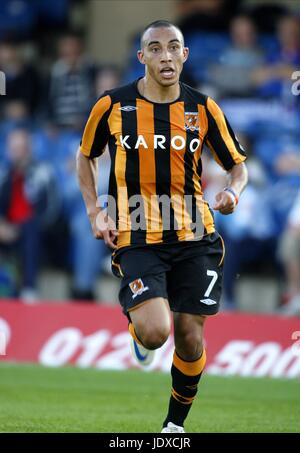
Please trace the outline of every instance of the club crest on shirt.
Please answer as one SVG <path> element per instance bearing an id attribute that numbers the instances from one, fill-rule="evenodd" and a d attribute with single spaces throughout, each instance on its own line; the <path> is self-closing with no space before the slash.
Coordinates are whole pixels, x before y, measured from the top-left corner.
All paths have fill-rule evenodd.
<path id="1" fill-rule="evenodd" d="M 198 112 L 185 112 L 185 130 L 190 130 L 191 132 L 198 131 L 199 131 L 200 126 L 199 123 L 199 117 Z"/>
<path id="2" fill-rule="evenodd" d="M 134 299 L 137 296 L 150 289 L 148 288 L 150 287 L 145 287 L 143 282 L 142 279 L 139 278 L 129 283 L 129 286 L 133 294 L 132 298 Z"/>

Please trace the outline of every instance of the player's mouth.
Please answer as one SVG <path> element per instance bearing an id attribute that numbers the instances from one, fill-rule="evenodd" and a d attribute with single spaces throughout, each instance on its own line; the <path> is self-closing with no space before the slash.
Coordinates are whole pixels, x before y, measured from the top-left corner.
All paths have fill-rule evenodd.
<path id="1" fill-rule="evenodd" d="M 175 70 L 173 68 L 169 67 L 167 67 L 163 68 L 160 72 L 160 73 L 163 77 L 164 78 L 169 79 L 173 77 L 174 77 L 175 73 Z"/>

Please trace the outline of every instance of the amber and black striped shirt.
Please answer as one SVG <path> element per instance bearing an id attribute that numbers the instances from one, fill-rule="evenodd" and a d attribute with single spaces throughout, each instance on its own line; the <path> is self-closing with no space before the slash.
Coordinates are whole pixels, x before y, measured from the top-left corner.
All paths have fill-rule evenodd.
<path id="1" fill-rule="evenodd" d="M 201 155 L 204 143 L 208 146 L 217 162 L 226 170 L 245 160 L 246 156 L 221 109 L 211 98 L 180 82 L 180 97 L 172 103 L 154 103 L 144 98 L 138 91 L 136 81 L 128 85 L 105 93 L 96 103 L 91 112 L 84 131 L 80 149 L 85 156 L 92 158 L 100 156 L 108 143 L 111 159 L 111 169 L 109 187 L 109 194 L 114 198 L 116 206 L 116 222 L 119 233 L 117 244 L 118 248 L 130 246 L 200 239 L 204 235 L 214 232 L 213 216 L 208 204 L 203 198 L 201 183 L 202 166 Z M 200 217 L 202 224 L 202 235 L 194 225 Z M 169 210 L 164 211 L 162 199 L 170 200 Z M 134 200 L 142 200 L 137 205 Z M 133 227 L 138 222 L 139 227 Z"/>

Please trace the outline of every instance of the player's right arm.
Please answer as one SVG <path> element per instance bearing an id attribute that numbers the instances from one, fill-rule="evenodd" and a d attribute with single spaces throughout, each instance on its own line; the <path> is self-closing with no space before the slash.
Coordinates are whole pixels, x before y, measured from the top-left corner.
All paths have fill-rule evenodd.
<path id="1" fill-rule="evenodd" d="M 98 172 L 98 163 L 97 159 L 103 152 L 107 143 L 109 135 L 109 128 L 107 122 L 111 105 L 111 101 L 110 96 L 104 96 L 98 100 L 91 112 L 85 127 L 81 143 L 76 156 L 77 163 L 76 168 L 80 188 L 85 204 L 88 216 L 90 220 L 95 239 L 103 239 L 108 246 L 114 249 L 116 248 L 114 242 L 118 234 L 115 224 L 108 216 L 106 212 L 96 205 L 98 196 L 97 190 Z"/>

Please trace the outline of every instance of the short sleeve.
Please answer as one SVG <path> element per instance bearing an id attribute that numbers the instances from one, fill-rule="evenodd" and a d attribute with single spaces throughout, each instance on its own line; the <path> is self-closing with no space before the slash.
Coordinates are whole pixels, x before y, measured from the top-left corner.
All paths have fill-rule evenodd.
<path id="1" fill-rule="evenodd" d="M 85 127 L 82 139 L 80 145 L 80 150 L 86 157 L 93 158 L 99 157 L 103 152 L 109 138 L 109 132 L 108 119 L 112 103 L 109 94 L 100 98 L 97 102 L 92 109 Z"/>
<path id="2" fill-rule="evenodd" d="M 208 129 L 205 141 L 207 145 L 210 149 L 216 162 L 223 167 L 227 171 L 231 170 L 233 166 L 242 162 L 247 158 L 246 153 L 238 141 L 225 115 L 215 101 L 208 97 L 207 102 L 207 106 Z"/>

